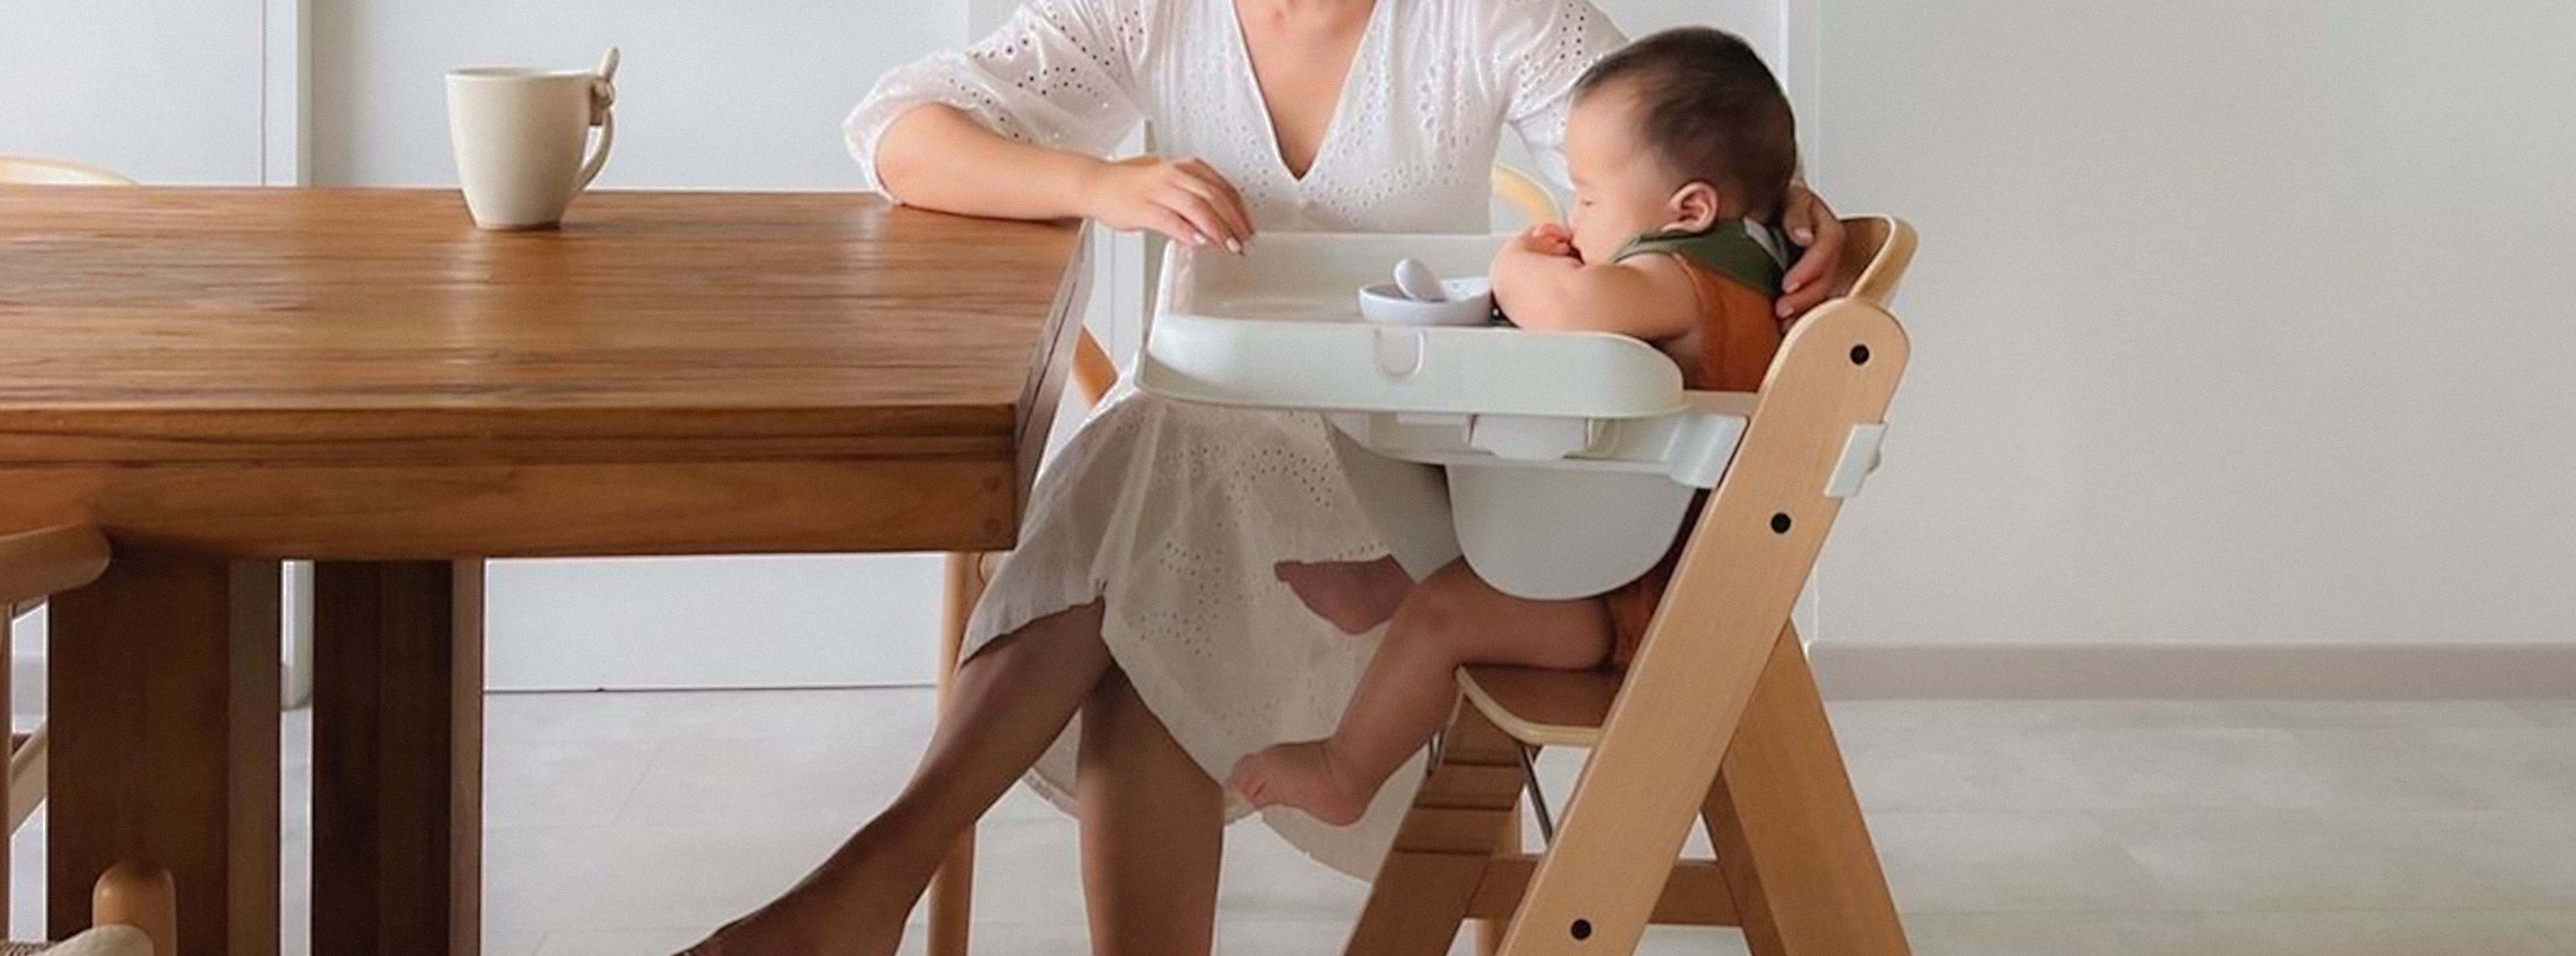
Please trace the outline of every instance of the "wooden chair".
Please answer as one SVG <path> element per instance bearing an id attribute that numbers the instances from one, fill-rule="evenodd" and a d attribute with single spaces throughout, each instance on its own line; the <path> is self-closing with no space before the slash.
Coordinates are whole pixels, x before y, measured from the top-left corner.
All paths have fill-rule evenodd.
<path id="1" fill-rule="evenodd" d="M 26 157 L 0 156 L 0 184 L 21 185 L 75 185 L 130 186 L 136 184 L 134 180 L 109 170 L 64 161 Z"/>
<path id="2" fill-rule="evenodd" d="M 1915 235 L 1901 220 L 1850 219 L 1844 294 L 1796 323 L 1768 374 L 1737 456 L 1707 505 L 1636 662 L 1625 674 L 1475 667 L 1459 675 L 1463 698 L 1345 951 L 1352 956 L 1440 956 L 1470 917 L 1508 928 L 1485 944 L 1508 956 L 1626 956 L 1650 923 L 1740 927 L 1759 956 L 1905 956 L 1909 948 L 1789 614 L 1841 505 L 1875 457 L 1878 428 L 1908 359 L 1907 341 L 1888 304 L 1914 252 Z M 1591 756 L 1548 847 L 1536 856 L 1519 853 L 1518 801 L 1538 747 L 1588 747 Z M 1694 821 L 1706 826 L 1715 859 L 1677 860 Z"/>
<path id="3" fill-rule="evenodd" d="M 974 833 L 968 831 L 930 889 L 927 951 L 932 956 L 963 956 L 967 952 L 974 868 Z M 939 698 L 944 708 L 950 688 L 949 680 L 960 662 L 963 638 L 972 610 L 981 597 L 998 554 L 954 553 L 947 556 L 943 628 L 940 647 Z M 1087 407 L 1096 407 L 1116 382 L 1119 374 L 1116 364 L 1088 329 L 1080 333 L 1071 371 L 1072 383 Z M 1531 176 L 1508 166 L 1496 165 L 1491 177 L 1495 196 L 1515 208 L 1533 223 L 1560 221 L 1560 211 L 1551 194 Z"/>
<path id="4" fill-rule="evenodd" d="M 0 944 L 0 956 L 42 952 L 57 956 L 175 956 L 175 895 L 166 870 L 131 862 L 112 869 L 98 882 L 93 897 L 93 930 L 60 944 Z M 45 597 L 85 585 L 102 574 L 110 558 L 107 542 L 94 527 L 75 525 L 0 535 L 0 608 L 12 609 L 8 620 L 0 621 L 0 713 L 10 712 L 8 657 L 17 608 L 30 608 Z M 14 835 L 24 818 L 19 810 L 21 793 L 16 777 L 28 745 L 21 744 L 2 773 L 8 777 L 12 816 L 8 832 Z M 7 926 L 9 868 L 0 864 L 0 927 Z"/>

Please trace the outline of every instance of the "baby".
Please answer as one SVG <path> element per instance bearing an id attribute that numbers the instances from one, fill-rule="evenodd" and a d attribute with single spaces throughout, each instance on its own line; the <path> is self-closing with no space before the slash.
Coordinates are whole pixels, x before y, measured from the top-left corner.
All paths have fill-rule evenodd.
<path id="1" fill-rule="evenodd" d="M 1608 331 L 1655 344 L 1678 364 L 1691 390 L 1756 391 L 1782 338 L 1774 310 L 1787 258 L 1772 230 L 1798 166 L 1793 114 L 1775 79 L 1744 40 L 1719 30 L 1687 27 L 1649 36 L 1600 61 L 1579 81 L 1565 139 L 1576 196 L 1571 229 L 1545 224 L 1512 239 L 1490 267 L 1497 302 L 1524 329 Z M 1387 778 L 1443 727 L 1456 700 L 1453 673 L 1462 665 L 1491 664 L 1573 669 L 1625 665 L 1638 648 L 1678 556 L 1679 541 L 1663 562 L 1641 579 L 1602 596 L 1568 601 L 1526 600 L 1496 591 L 1459 560 L 1416 583 L 1393 562 L 1279 565 L 1278 573 L 1315 612 L 1352 634 L 1391 624 L 1349 707 L 1330 739 L 1275 746 L 1242 759 L 1227 784 L 1257 807 L 1291 806 L 1337 826 L 1357 821 Z"/>

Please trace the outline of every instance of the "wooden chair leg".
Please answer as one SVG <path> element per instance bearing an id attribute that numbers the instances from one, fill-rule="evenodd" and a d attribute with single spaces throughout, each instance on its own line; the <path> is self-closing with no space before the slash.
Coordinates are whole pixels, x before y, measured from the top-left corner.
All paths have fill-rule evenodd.
<path id="1" fill-rule="evenodd" d="M 1440 956 L 1447 953 L 1467 917 L 1504 832 L 1518 828 L 1517 809 L 1522 778 L 1518 744 L 1471 706 L 1461 706 L 1442 742 L 1439 759 L 1407 813 L 1347 947 L 1345 956 Z"/>
<path id="2" fill-rule="evenodd" d="M 124 862 L 112 868 L 97 882 L 92 899 L 92 926 L 130 926 L 140 931 L 151 941 L 153 956 L 176 956 L 177 935 L 176 890 L 168 870 Z"/>
<path id="3" fill-rule="evenodd" d="M 1785 631 L 1772 652 L 1703 812 L 1751 949 L 1758 956 L 1908 956 L 1909 947 L 1801 645 L 1793 630 Z"/>
<path id="4" fill-rule="evenodd" d="M 1501 830 L 1494 852 L 1495 857 L 1517 857 L 1524 851 L 1524 835 L 1520 803 L 1516 801 L 1507 823 Z M 1508 928 L 1508 918 L 1478 918 L 1475 928 L 1478 956 L 1497 956 Z"/>
<path id="5" fill-rule="evenodd" d="M 975 831 L 970 827 L 961 837 L 930 888 L 927 945 L 928 956 L 966 956 L 971 929 L 975 855 Z M 962 659 L 964 637 L 971 614 L 985 586 L 981 553 L 952 553 L 947 556 L 946 595 L 940 650 L 937 693 L 941 707 L 946 706 L 955 673 Z"/>
<path id="6" fill-rule="evenodd" d="M 9 768 L 7 795 L 8 833 L 15 834 L 46 798 L 51 736 L 48 727 L 40 726 L 22 741 L 14 741 L 8 758 Z"/>

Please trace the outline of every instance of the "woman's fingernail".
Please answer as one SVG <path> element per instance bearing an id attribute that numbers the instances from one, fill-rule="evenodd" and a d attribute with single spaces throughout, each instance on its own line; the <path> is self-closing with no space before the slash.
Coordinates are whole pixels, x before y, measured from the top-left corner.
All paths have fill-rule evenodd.
<path id="1" fill-rule="evenodd" d="M 1227 248 L 1232 252 L 1239 255 L 1244 251 L 1243 245 L 1239 240 L 1229 239 L 1226 243 Z"/>
<path id="2" fill-rule="evenodd" d="M 1801 245 L 1811 244 L 1815 238 L 1814 230 L 1801 228 L 1793 231 L 1793 238 Z"/>

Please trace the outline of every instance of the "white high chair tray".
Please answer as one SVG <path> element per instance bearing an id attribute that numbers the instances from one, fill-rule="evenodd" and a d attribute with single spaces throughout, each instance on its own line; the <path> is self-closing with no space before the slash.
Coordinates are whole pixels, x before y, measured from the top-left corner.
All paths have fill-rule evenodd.
<path id="1" fill-rule="evenodd" d="M 1501 327 L 1423 327 L 1368 324 L 1361 318 L 1355 296 L 1360 287 L 1389 282 L 1393 263 L 1411 256 L 1449 279 L 1483 276 L 1503 239 L 1495 236 L 1302 234 L 1264 234 L 1241 256 L 1172 246 L 1138 384 L 1158 395 L 1207 403 L 1325 410 L 1632 418 L 1673 412 L 1684 407 L 1679 371 L 1657 349 L 1635 339 L 1603 333 L 1530 332 Z"/>
<path id="2" fill-rule="evenodd" d="M 1753 396 L 1683 391 L 1680 370 L 1654 346 L 1607 333 L 1536 332 L 1504 327 L 1419 327 L 1370 324 L 1359 316 L 1357 289 L 1387 280 L 1394 262 L 1410 256 L 1451 278 L 1483 275 L 1503 237 L 1315 234 L 1268 234 L 1241 256 L 1172 246 L 1136 375 L 1138 388 L 1161 397 L 1212 404 L 1327 412 L 1353 488 L 1399 560 L 1419 577 L 1463 554 L 1480 575 L 1507 592 L 1540 599 L 1600 594 L 1644 574 L 1666 552 L 1695 491 L 1717 485 L 1743 433 Z"/>

